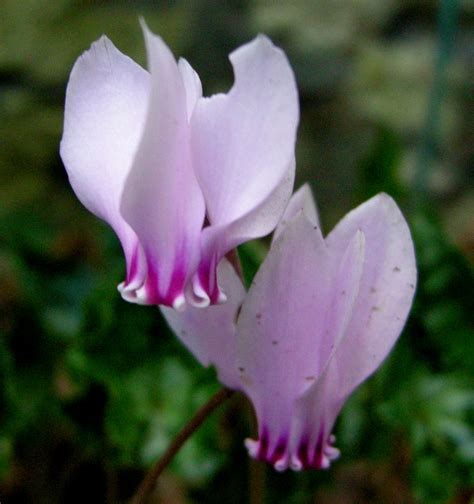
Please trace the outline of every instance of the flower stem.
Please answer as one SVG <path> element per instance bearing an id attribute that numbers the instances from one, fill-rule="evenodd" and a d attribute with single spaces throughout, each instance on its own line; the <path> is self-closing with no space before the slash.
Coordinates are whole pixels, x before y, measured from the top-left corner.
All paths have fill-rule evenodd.
<path id="1" fill-rule="evenodd" d="M 131 499 L 130 504 L 146 504 L 154 489 L 158 478 L 187 440 L 200 426 L 215 409 L 233 395 L 235 392 L 226 388 L 222 388 L 203 405 L 195 414 L 192 418 L 176 436 L 163 455 L 146 475 L 135 494 Z"/>

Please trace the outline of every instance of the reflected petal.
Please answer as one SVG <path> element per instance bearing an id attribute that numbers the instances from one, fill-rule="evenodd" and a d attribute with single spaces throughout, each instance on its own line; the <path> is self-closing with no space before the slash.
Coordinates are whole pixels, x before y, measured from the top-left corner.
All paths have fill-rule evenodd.
<path id="1" fill-rule="evenodd" d="M 185 301 L 185 287 L 199 260 L 200 233 L 204 217 L 204 202 L 193 171 L 190 150 L 190 132 L 188 118 L 188 98 L 179 67 L 169 49 L 163 41 L 144 27 L 144 31 L 151 77 L 150 101 L 144 131 L 129 175 L 126 181 L 122 199 L 121 210 L 124 217 L 137 234 L 143 247 L 147 265 L 147 275 L 144 284 L 134 292 L 137 302 L 181 307 Z"/>

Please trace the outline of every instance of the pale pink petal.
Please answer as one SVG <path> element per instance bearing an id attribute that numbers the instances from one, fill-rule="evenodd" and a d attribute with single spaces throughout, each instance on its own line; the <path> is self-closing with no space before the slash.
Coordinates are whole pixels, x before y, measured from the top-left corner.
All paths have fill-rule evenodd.
<path id="1" fill-rule="evenodd" d="M 199 101 L 192 120 L 193 132 L 193 148 L 196 161 L 196 172 L 203 191 L 211 224 L 230 223 L 250 211 L 270 194 L 284 176 L 294 155 L 296 129 L 298 120 L 298 97 L 294 76 L 286 57 L 282 51 L 274 46 L 268 38 L 260 36 L 235 51 L 230 56 L 235 75 L 235 84 L 227 95 L 221 94 Z"/>
<path id="2" fill-rule="evenodd" d="M 110 224 L 120 239 L 127 258 L 128 277 L 137 275 L 141 267 L 139 246 L 135 234 L 120 215 L 119 206 L 125 180 L 133 162 L 133 158 L 144 126 L 149 92 L 149 73 L 120 52 L 105 36 L 94 43 L 76 62 L 70 76 L 66 94 L 64 129 L 60 150 L 72 187 L 80 200 L 90 211 Z"/>
<path id="3" fill-rule="evenodd" d="M 235 271 L 225 258 L 220 264 L 218 270 L 220 279 L 228 297 L 227 302 L 223 304 L 210 306 L 205 309 L 187 305 L 184 311 L 179 311 L 169 308 L 161 307 L 162 312 L 168 323 L 178 337 L 200 362 L 206 367 L 212 365 L 216 367 L 219 379 L 226 386 L 235 389 L 241 389 L 240 379 L 236 359 L 236 330 L 235 326 L 237 315 L 245 295 L 245 290 Z"/>
<path id="4" fill-rule="evenodd" d="M 311 467 L 320 469 L 328 467 L 330 462 L 338 453 L 331 445 L 330 435 L 333 422 L 339 411 L 333 404 L 341 405 L 337 394 L 325 394 L 328 370 L 334 361 L 334 357 L 343 339 L 346 335 L 349 323 L 355 315 L 355 307 L 358 299 L 365 258 L 365 237 L 362 231 L 358 230 L 347 245 L 342 258 L 338 258 L 337 262 L 331 259 L 331 288 L 330 301 L 325 319 L 325 327 L 318 356 L 318 368 L 322 371 L 301 397 L 296 399 L 291 432 L 290 446 L 286 460 L 287 465 L 296 470 Z M 331 419 L 327 419 L 328 412 L 336 415 Z"/>
<path id="5" fill-rule="evenodd" d="M 178 64 L 180 70 L 186 93 L 187 107 L 188 119 L 190 119 L 197 102 L 202 96 L 202 85 L 198 75 L 191 66 L 188 61 L 183 58 L 180 58 Z"/>
<path id="6" fill-rule="evenodd" d="M 259 442 L 249 441 L 247 445 L 251 455 L 275 463 L 287 452 L 294 402 L 320 374 L 318 356 L 324 335 L 325 319 L 330 300 L 329 256 L 320 231 L 301 213 L 282 233 L 274 243 L 256 276 L 242 307 L 238 322 L 238 357 L 244 391 L 252 401 L 259 422 Z"/>
<path id="7" fill-rule="evenodd" d="M 144 32 L 151 78 L 149 106 L 144 129 L 132 167 L 125 184 L 121 206 L 122 215 L 134 230 L 142 244 L 147 265 L 147 276 L 144 284 L 134 292 L 137 302 L 181 307 L 185 301 L 184 289 L 199 260 L 200 232 L 204 217 L 204 202 L 193 171 L 190 150 L 190 131 L 188 117 L 188 99 L 184 82 L 177 63 L 166 44 L 144 26 Z"/>
<path id="8" fill-rule="evenodd" d="M 337 262 L 354 233 L 362 232 L 365 236 L 366 250 L 359 289 L 350 318 L 344 330 L 342 337 L 335 341 L 335 348 L 321 377 L 304 395 L 298 402 L 292 434 L 293 449 L 298 455 L 293 462 L 294 467 L 327 467 L 332 459 L 337 456 L 337 451 L 332 446 L 331 431 L 341 408 L 352 391 L 378 368 L 400 335 L 412 302 L 416 281 L 416 268 L 413 244 L 407 224 L 395 203 L 389 196 L 382 194 L 373 198 L 348 214 L 336 227 L 326 240 L 332 259 Z"/>
<path id="9" fill-rule="evenodd" d="M 417 278 L 416 262 L 413 243 L 407 223 L 393 199 L 385 194 L 379 194 L 349 213 L 344 218 L 328 236 L 326 242 L 332 257 L 337 262 L 345 246 L 357 230 L 361 230 L 365 236 L 366 250 L 364 266 L 358 298 L 353 317 L 347 329 L 345 338 L 339 346 L 336 357 L 345 370 L 339 381 L 338 391 L 341 397 L 345 397 L 378 368 L 389 352 L 400 335 L 408 315 L 413 299 Z"/>
<path id="10" fill-rule="evenodd" d="M 326 369 L 322 376 L 296 401 L 295 405 L 288 461 L 288 467 L 297 471 L 310 468 L 319 469 L 328 469 L 331 462 L 339 457 L 340 453 L 338 449 L 334 447 L 335 438 L 331 433 L 335 421 L 344 403 L 338 396 L 333 394 L 333 385 L 328 378 L 329 374 L 329 368 Z M 339 373 L 344 371 L 340 368 Z"/>
<path id="11" fill-rule="evenodd" d="M 294 154 L 297 124 L 299 115 L 297 90 L 293 73 L 283 52 L 274 46 L 268 38 L 260 36 L 229 55 L 234 69 L 235 82 L 228 94 L 221 94 L 199 100 L 192 116 L 192 143 L 196 174 L 204 195 L 210 228 L 203 244 L 204 262 L 211 263 L 218 262 L 223 255 L 247 237 L 258 237 L 269 233 L 274 228 L 286 206 L 289 196 L 274 198 L 279 186 L 294 178 L 294 173 L 288 174 L 290 169 L 294 171 Z M 261 208 L 272 206 L 272 212 L 263 212 L 260 216 Z M 203 284 L 201 290 L 209 290 Z"/>
<path id="12" fill-rule="evenodd" d="M 307 217 L 310 222 L 319 227 L 320 227 L 319 217 L 314 198 L 309 184 L 305 183 L 292 195 L 290 199 L 283 215 L 276 228 L 272 239 L 275 240 L 281 233 L 286 226 L 301 212 Z"/>
<path id="13" fill-rule="evenodd" d="M 271 319 L 261 334 L 258 327 L 252 330 L 242 325 L 247 301 L 244 304 L 238 326 L 238 351 L 247 365 L 243 378 L 247 377 L 248 361 L 252 362 L 252 379 L 245 389 L 255 407 L 259 424 L 259 441 L 248 440 L 247 444 L 250 454 L 256 458 L 269 461 L 278 470 L 283 470 L 290 466 L 297 469 L 307 465 L 303 459 L 298 466 L 300 448 L 306 441 L 307 430 L 303 430 L 302 415 L 297 409 L 298 402 L 305 392 L 318 382 L 351 318 L 355 300 L 358 293 L 364 255 L 364 238 L 362 233 L 355 234 L 336 270 L 332 266 L 326 247 L 318 229 L 300 213 L 283 231 L 273 246 L 262 268 L 268 263 L 268 279 L 262 278 L 266 291 L 261 297 L 269 303 L 276 303 L 271 314 Z M 279 243 L 286 247 L 286 255 L 273 255 L 274 264 L 270 259 Z M 316 247 L 323 255 L 310 257 L 308 251 Z M 273 292 L 281 292 L 282 299 L 268 301 Z M 256 335 L 254 345 L 261 345 L 257 348 L 252 348 L 251 333 Z M 281 277 L 280 268 L 285 268 L 286 274 Z M 248 356 L 249 346 L 255 357 Z M 276 346 L 265 340 L 277 341 Z M 318 425 L 314 425 L 314 431 L 318 432 Z M 290 241 L 285 245 L 285 237 Z M 266 343 L 267 348 L 261 348 Z"/>

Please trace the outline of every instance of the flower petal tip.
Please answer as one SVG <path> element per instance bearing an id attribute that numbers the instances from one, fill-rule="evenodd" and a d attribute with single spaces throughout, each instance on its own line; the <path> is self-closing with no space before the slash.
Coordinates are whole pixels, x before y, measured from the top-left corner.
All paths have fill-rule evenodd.
<path id="1" fill-rule="evenodd" d="M 179 294 L 174 300 L 172 304 L 172 306 L 175 310 L 179 312 L 183 312 L 185 310 L 186 304 L 186 300 L 184 294 Z"/>
<path id="2" fill-rule="evenodd" d="M 131 303 L 144 304 L 143 300 L 138 299 L 137 292 L 137 288 L 140 287 L 128 283 L 124 281 L 119 284 L 117 288 L 123 300 Z"/>
<path id="3" fill-rule="evenodd" d="M 300 459 L 295 455 L 292 455 L 290 459 L 290 468 L 294 471 L 299 472 L 303 469 L 303 465 Z"/>
<path id="4" fill-rule="evenodd" d="M 324 452 L 330 461 L 335 460 L 337 460 L 340 456 L 340 450 L 333 446 L 329 445 L 325 448 Z"/>
<path id="5" fill-rule="evenodd" d="M 246 448 L 250 457 L 256 459 L 258 454 L 259 448 L 259 442 L 250 438 L 246 438 L 244 442 Z"/>
<path id="6" fill-rule="evenodd" d="M 201 298 L 193 296 L 190 302 L 192 306 L 196 307 L 197 308 L 207 308 L 209 305 L 210 307 L 210 301 L 208 297 L 204 298 Z"/>
<path id="7" fill-rule="evenodd" d="M 135 290 L 135 301 L 137 304 L 144 305 L 150 304 L 148 300 L 149 298 L 147 288 L 148 287 L 144 284 L 139 288 Z"/>
<path id="8" fill-rule="evenodd" d="M 192 305 L 198 308 L 207 308 L 210 304 L 210 299 L 208 295 L 202 286 L 196 274 L 192 281 L 192 286 L 191 290 L 190 295 L 191 300 L 190 301 Z"/>
<path id="9" fill-rule="evenodd" d="M 329 469 L 330 465 L 330 461 L 328 457 L 324 455 L 321 458 L 320 464 L 320 468 L 324 470 L 325 470 Z"/>
<path id="10" fill-rule="evenodd" d="M 283 472 L 287 470 L 289 466 L 289 462 L 287 457 L 282 457 L 281 459 L 277 460 L 274 464 L 274 469 L 278 472 Z"/>
<path id="11" fill-rule="evenodd" d="M 146 32 L 150 32 L 152 30 L 150 30 L 144 17 L 145 16 L 139 16 L 138 20 L 141 28 L 144 33 Z"/>
<path id="12" fill-rule="evenodd" d="M 222 304 L 226 302 L 227 301 L 227 297 L 226 294 L 219 289 L 218 297 L 217 300 L 217 304 Z"/>
<path id="13" fill-rule="evenodd" d="M 268 431 L 263 431 L 263 435 L 257 440 L 246 438 L 245 443 L 249 456 L 254 459 L 270 463 L 276 471 L 281 472 L 291 469 L 296 472 L 306 469 L 326 470 L 330 468 L 332 462 L 340 457 L 340 451 L 333 446 L 335 439 L 334 435 L 329 436 L 325 442 L 321 435 L 314 446 L 304 439 L 303 437 L 297 445 L 289 444 L 285 441 L 285 437 L 280 437 L 280 441 L 273 448 L 269 449 L 269 442 Z"/>

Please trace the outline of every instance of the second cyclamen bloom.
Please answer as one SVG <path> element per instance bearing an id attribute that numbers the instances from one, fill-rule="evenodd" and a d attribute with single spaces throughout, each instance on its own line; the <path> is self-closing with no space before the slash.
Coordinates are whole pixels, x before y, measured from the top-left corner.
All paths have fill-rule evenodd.
<path id="1" fill-rule="evenodd" d="M 187 301 L 199 306 L 216 303 L 225 298 L 218 285 L 217 266 L 225 254 L 243 242 L 270 233 L 282 215 L 291 193 L 294 179 L 294 146 L 299 113 L 297 92 L 293 73 L 283 52 L 262 35 L 230 54 L 236 82 L 228 93 L 203 98 L 199 76 L 184 59 L 177 62 L 164 42 L 144 26 L 149 72 L 118 51 L 107 38 L 103 37 L 78 59 L 72 71 L 67 89 L 64 131 L 61 147 L 61 154 L 74 190 L 81 201 L 88 209 L 111 225 L 121 242 L 126 258 L 127 276 L 119 288 L 125 300 L 146 304 L 163 304 L 180 309 Z"/>
<path id="2" fill-rule="evenodd" d="M 243 391 L 253 403 L 258 422 L 258 439 L 245 442 L 251 457 L 270 462 L 278 470 L 328 467 L 339 454 L 331 434 L 338 414 L 351 393 L 379 367 L 400 335 L 410 309 L 416 284 L 416 268 L 413 244 L 407 224 L 396 204 L 388 195 L 380 194 L 353 210 L 324 238 L 320 231 L 315 206 L 306 186 L 294 195 L 276 232 L 273 243 L 247 294 L 229 262 L 221 262 L 222 281 L 229 298 L 226 304 L 201 310 L 189 306 L 183 314 L 164 308 L 163 313 L 178 336 L 204 365 L 215 364 L 220 379 L 227 387 Z"/>

